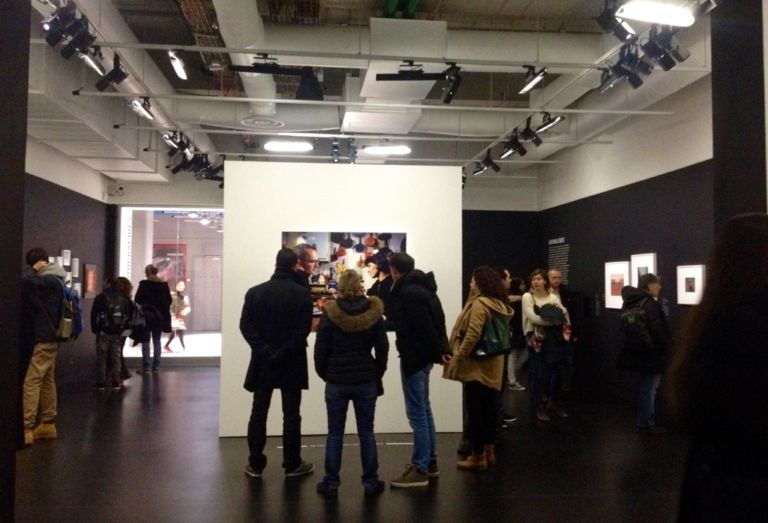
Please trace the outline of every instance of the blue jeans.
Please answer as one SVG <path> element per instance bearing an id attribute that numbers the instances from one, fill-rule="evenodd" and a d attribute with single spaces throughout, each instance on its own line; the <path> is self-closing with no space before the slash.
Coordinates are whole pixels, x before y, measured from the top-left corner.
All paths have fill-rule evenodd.
<path id="1" fill-rule="evenodd" d="M 433 365 L 429 364 L 418 371 L 408 376 L 404 374 L 401 362 L 401 377 L 407 417 L 414 434 L 413 452 L 411 462 L 420 473 L 425 473 L 430 463 L 436 460 L 436 431 L 429 398 L 429 376 Z"/>
<path id="2" fill-rule="evenodd" d="M 154 369 L 158 369 L 160 365 L 161 351 L 162 351 L 161 342 L 161 330 L 151 331 L 151 340 L 154 347 L 154 355 L 151 366 Z M 148 340 L 142 343 L 142 365 L 144 369 L 150 369 L 150 341 Z"/>
<path id="3" fill-rule="evenodd" d="M 641 374 L 638 397 L 638 406 L 636 423 L 639 428 L 647 428 L 655 425 L 655 405 L 656 395 L 660 385 L 661 378 L 661 374 Z"/>
<path id="4" fill-rule="evenodd" d="M 339 473 L 341 466 L 344 432 L 349 401 L 353 402 L 360 445 L 361 461 L 363 470 L 362 481 L 364 488 L 369 489 L 376 488 L 378 481 L 378 463 L 376 442 L 374 432 L 374 418 L 377 395 L 377 382 L 371 382 L 362 384 L 337 384 L 327 383 L 325 390 L 328 424 L 328 432 L 325 459 L 325 475 L 322 482 L 330 487 L 337 488 L 340 483 Z"/>

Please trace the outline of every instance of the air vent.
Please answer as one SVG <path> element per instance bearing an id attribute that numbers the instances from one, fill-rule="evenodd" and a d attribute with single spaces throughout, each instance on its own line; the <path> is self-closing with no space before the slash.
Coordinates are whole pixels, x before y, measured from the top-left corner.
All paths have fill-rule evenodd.
<path id="1" fill-rule="evenodd" d="M 253 115 L 245 117 L 241 121 L 241 125 L 248 128 L 257 129 L 275 129 L 284 127 L 285 123 L 279 120 L 262 116 Z"/>

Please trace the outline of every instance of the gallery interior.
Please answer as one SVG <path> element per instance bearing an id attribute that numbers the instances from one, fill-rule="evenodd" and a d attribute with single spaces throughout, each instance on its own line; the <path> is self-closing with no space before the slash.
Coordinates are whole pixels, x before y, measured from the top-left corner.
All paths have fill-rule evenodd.
<path id="1" fill-rule="evenodd" d="M 616 18 L 625 1 L 293 0 L 31 0 L 0 11 L 4 129 L 0 143 L 2 199 L 0 315 L 4 340 L 0 358 L 0 520 L 35 521 L 56 510 L 55 521 L 128 520 L 167 521 L 412 519 L 418 516 L 451 521 L 473 517 L 562 520 L 661 521 L 674 519 L 685 446 L 678 433 L 650 442 L 630 430 L 636 382 L 616 370 L 619 313 L 610 284 L 629 283 L 640 267 L 652 267 L 664 283 L 662 302 L 674 327 L 690 314 L 716 230 L 732 215 L 767 211 L 764 33 L 767 8 L 760 0 L 668 2 L 692 7 L 686 26 Z M 483 264 L 508 267 L 513 275 L 525 277 L 536 267 L 558 267 L 577 299 L 583 326 L 574 365 L 571 420 L 544 428 L 528 423 L 525 393 L 504 401 L 521 418 L 503 433 L 502 467 L 482 477 L 462 475 L 452 468 L 461 425 L 461 390 L 432 372 L 443 483 L 422 496 L 390 491 L 375 505 L 356 497 L 359 465 L 355 435 L 348 435 L 343 481 L 350 495 L 331 508 L 315 495 L 313 481 L 283 484 L 279 474 L 281 438 L 270 438 L 272 473 L 257 487 L 243 477 L 250 396 L 241 387 L 250 352 L 237 327 L 244 290 L 269 278 L 283 233 L 329 232 L 328 265 L 348 239 L 350 253 L 383 230 L 405 238 L 419 268 L 435 271 L 450 330 L 466 296 L 472 269 Z M 192 306 L 185 348 L 174 344 L 159 379 L 133 376 L 121 394 L 100 396 L 92 390 L 95 360 L 91 331 L 60 348 L 57 364 L 60 439 L 18 451 L 20 275 L 25 251 L 40 246 L 63 259 L 88 313 L 105 275 L 126 276 L 137 286 L 147 262 L 162 265 L 168 282 L 186 281 Z M 377 412 L 382 480 L 399 472 L 410 450 L 393 338 L 389 369 Z M 321 380 L 314 375 L 302 411 L 307 431 L 305 455 L 322 469 L 325 415 Z M 270 414 L 270 435 L 280 434 L 279 401 Z M 125 348 L 132 369 L 139 365 L 140 350 Z"/>

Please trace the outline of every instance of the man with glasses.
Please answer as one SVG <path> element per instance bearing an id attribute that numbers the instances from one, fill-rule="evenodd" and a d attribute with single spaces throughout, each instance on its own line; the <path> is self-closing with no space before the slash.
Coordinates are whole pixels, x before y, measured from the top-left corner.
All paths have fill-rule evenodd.
<path id="1" fill-rule="evenodd" d="M 309 280 L 312 276 L 319 261 L 316 248 L 308 244 L 301 244 L 295 248 L 299 262 L 297 268 L 297 274 L 299 283 L 308 287 L 309 285 Z"/>

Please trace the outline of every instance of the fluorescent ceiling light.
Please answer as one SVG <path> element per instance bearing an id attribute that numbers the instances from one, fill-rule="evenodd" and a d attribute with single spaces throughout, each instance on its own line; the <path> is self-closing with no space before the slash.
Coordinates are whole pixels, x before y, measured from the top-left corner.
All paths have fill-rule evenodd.
<path id="1" fill-rule="evenodd" d="M 206 218 L 202 218 L 199 223 L 204 226 L 206 226 L 210 224 L 211 222 L 210 220 Z"/>
<path id="2" fill-rule="evenodd" d="M 276 141 L 268 141 L 264 146 L 264 149 L 270 152 L 308 152 L 313 150 L 313 145 L 307 141 L 290 141 L 286 140 Z"/>
<path id="3" fill-rule="evenodd" d="M 367 146 L 363 147 L 363 151 L 368 154 L 383 156 L 390 155 L 407 155 L 411 153 L 411 148 L 406 145 L 375 145 L 373 146 Z"/>
<path id="4" fill-rule="evenodd" d="M 536 132 L 539 133 L 545 132 L 558 124 L 564 120 L 565 120 L 565 116 L 559 115 L 553 118 L 551 116 L 549 113 L 545 113 L 542 125 L 537 128 Z"/>
<path id="5" fill-rule="evenodd" d="M 182 58 L 178 56 L 177 51 L 173 50 L 169 50 L 168 55 L 175 72 L 180 79 L 185 80 L 188 78 Z"/>
<path id="6" fill-rule="evenodd" d="M 685 27 L 691 26 L 695 21 L 695 17 L 690 2 L 651 0 L 631 0 L 619 7 L 616 13 L 616 18 L 635 20 L 643 22 L 672 26 Z"/>
<path id="7" fill-rule="evenodd" d="M 132 100 L 131 104 L 131 109 L 139 115 L 149 120 L 154 120 L 154 116 L 151 112 L 151 107 L 148 99 L 144 98 L 143 100 L 136 99 Z"/>

